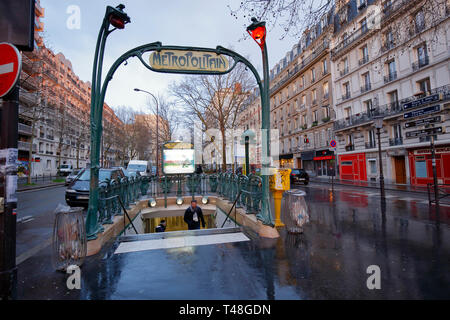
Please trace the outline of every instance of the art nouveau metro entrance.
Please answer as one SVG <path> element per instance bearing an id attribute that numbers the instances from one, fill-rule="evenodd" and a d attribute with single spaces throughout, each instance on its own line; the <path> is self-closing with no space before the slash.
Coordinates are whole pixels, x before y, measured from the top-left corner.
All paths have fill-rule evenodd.
<path id="1" fill-rule="evenodd" d="M 104 219 L 105 210 L 109 206 L 98 207 L 108 198 L 99 194 L 99 161 L 102 130 L 102 114 L 106 91 L 117 69 L 130 58 L 136 58 L 149 70 L 156 72 L 165 73 L 197 75 L 223 75 L 232 71 L 238 63 L 243 63 L 252 73 L 260 90 L 262 106 L 262 177 L 246 177 L 246 187 L 259 186 L 259 189 L 237 191 L 242 182 L 236 177 L 221 175 L 209 181 L 214 185 L 214 179 L 221 180 L 221 195 L 226 197 L 237 206 L 241 199 L 241 192 L 247 192 L 247 201 L 249 206 L 253 208 L 253 201 L 259 201 L 260 209 L 255 214 L 261 235 L 270 237 L 277 236 L 269 204 L 269 153 L 270 147 L 269 130 L 270 126 L 269 109 L 269 75 L 265 39 L 266 31 L 264 22 L 259 22 L 254 19 L 252 24 L 247 28 L 248 32 L 258 44 L 262 50 L 264 74 L 264 80 L 262 80 L 255 68 L 246 58 L 234 51 L 220 46 L 213 48 L 191 47 L 168 45 L 164 45 L 160 42 L 154 42 L 131 49 L 118 58 L 111 67 L 102 84 L 102 68 L 104 52 L 107 38 L 109 34 L 118 29 L 123 29 L 131 20 L 123 10 L 126 6 L 120 5 L 115 8 L 108 6 L 103 21 L 99 34 L 95 53 L 92 82 L 91 101 L 91 175 L 89 199 L 89 206 L 86 219 L 86 231 L 88 240 L 95 240 L 106 230 L 104 225 L 113 222 L 111 219 Z M 150 199 L 141 200 L 136 203 L 135 211 L 142 210 L 149 205 L 144 203 Z M 114 196 L 120 198 L 120 191 Z M 164 184 L 168 181 L 159 181 Z"/>

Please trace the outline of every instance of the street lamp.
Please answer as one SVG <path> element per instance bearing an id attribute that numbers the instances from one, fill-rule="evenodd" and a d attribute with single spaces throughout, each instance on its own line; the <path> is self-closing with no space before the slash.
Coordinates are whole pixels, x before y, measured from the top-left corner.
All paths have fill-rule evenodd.
<path id="1" fill-rule="evenodd" d="M 102 122 L 103 104 L 101 90 L 102 92 L 102 74 L 104 54 L 107 38 L 111 33 L 117 29 L 124 29 L 125 25 L 131 22 L 130 17 L 122 10 L 126 7 L 122 3 L 116 7 L 107 6 L 103 21 L 98 35 L 95 52 L 93 67 L 91 90 L 91 104 L 90 123 L 91 135 L 90 172 L 90 184 L 89 203 L 86 218 L 86 232 L 88 240 L 92 240 L 97 238 L 97 233 L 103 231 L 103 227 L 98 222 L 97 216 L 98 214 L 99 186 L 100 151 L 102 134 Z"/>
<path id="2" fill-rule="evenodd" d="M 154 98 L 156 105 L 156 174 L 158 177 L 159 173 L 159 106 L 158 99 L 151 93 L 145 90 L 140 89 L 138 88 L 134 88 L 134 91 L 139 92 L 143 92 L 148 94 Z"/>
<path id="3" fill-rule="evenodd" d="M 379 179 L 380 181 L 380 185 L 381 197 L 384 198 L 385 196 L 384 179 L 382 161 L 381 141 L 380 134 L 380 130 L 382 129 L 383 125 L 383 121 L 384 117 L 382 116 L 376 116 L 378 117 L 374 117 L 374 125 L 377 130 L 378 145 L 379 161 L 379 167 L 380 175 Z"/>
<path id="4" fill-rule="evenodd" d="M 255 18 L 251 18 L 252 24 L 247 27 L 247 33 L 251 36 L 261 49 L 263 66 L 263 80 L 261 100 L 262 104 L 261 113 L 262 149 L 262 199 L 261 212 L 258 217 L 265 221 L 270 220 L 273 227 L 274 225 L 270 212 L 269 201 L 269 170 L 270 160 L 269 156 L 270 152 L 270 140 L 269 136 L 270 124 L 270 111 L 269 88 L 269 75 L 268 58 L 266 40 L 266 31 L 265 22 L 259 21 Z"/>

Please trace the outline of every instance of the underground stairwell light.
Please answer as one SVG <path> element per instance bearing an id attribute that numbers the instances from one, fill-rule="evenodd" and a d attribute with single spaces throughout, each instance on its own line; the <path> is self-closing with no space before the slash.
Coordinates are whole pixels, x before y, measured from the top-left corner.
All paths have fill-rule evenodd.
<path id="1" fill-rule="evenodd" d="M 252 24 L 247 27 L 247 31 L 251 37 L 255 40 L 260 47 L 262 50 L 263 48 L 265 43 L 266 35 L 266 31 L 265 22 L 261 22 L 256 19 L 257 18 L 252 18 Z"/>
<path id="2" fill-rule="evenodd" d="M 203 202 L 201 203 L 206 205 L 207 204 L 209 200 L 207 196 L 203 196 L 201 201 Z"/>
<path id="3" fill-rule="evenodd" d="M 183 203 L 183 198 L 182 197 L 178 197 L 176 201 L 177 206 L 178 205 L 182 205 Z"/>
<path id="4" fill-rule="evenodd" d="M 156 205 L 156 200 L 154 198 L 150 198 L 149 202 L 148 203 L 150 207 L 155 207 Z"/>

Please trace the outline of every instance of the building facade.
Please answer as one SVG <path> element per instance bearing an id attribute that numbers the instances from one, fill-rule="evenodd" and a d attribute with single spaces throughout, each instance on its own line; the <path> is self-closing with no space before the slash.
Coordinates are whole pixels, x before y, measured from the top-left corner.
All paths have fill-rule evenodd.
<path id="1" fill-rule="evenodd" d="M 333 137 L 333 127 L 334 113 L 332 107 L 332 85 L 330 69 L 330 58 L 329 43 L 333 28 L 331 14 L 326 14 L 318 24 L 305 31 L 299 41 L 293 48 L 271 71 L 271 87 L 270 91 L 271 103 L 271 127 L 279 130 L 279 160 L 278 164 L 280 167 L 303 168 L 311 175 L 332 175 L 334 166 L 334 152 L 330 150 L 329 144 Z"/>
<path id="2" fill-rule="evenodd" d="M 435 136 L 438 181 L 443 184 L 450 180 L 450 133 L 446 133 L 450 122 L 448 113 L 450 93 L 450 60 L 449 1 L 435 0 L 426 1 L 412 0 L 381 1 L 354 0 L 341 2 L 336 8 L 331 49 L 331 69 L 336 120 L 334 126 L 337 143 L 339 173 L 341 180 L 378 181 L 380 174 L 379 170 L 377 130 L 374 126 L 374 118 L 383 117 L 381 136 L 382 162 L 385 181 L 389 183 L 423 185 L 433 182 L 430 142 L 430 134 Z"/>
<path id="3" fill-rule="evenodd" d="M 61 53 L 56 54 L 45 46 L 41 33 L 44 27 L 40 19 L 44 17 L 44 9 L 40 6 L 40 2 L 36 0 L 35 17 L 35 48 L 33 52 L 26 52 L 22 53 L 23 63 L 23 69 L 20 78 L 19 112 L 18 171 L 19 176 L 43 176 L 56 175 L 61 164 L 70 164 L 75 168 L 83 168 L 89 165 L 90 149 L 90 108 L 91 86 L 89 82 L 84 82 L 75 74 L 71 62 Z M 104 109 L 104 128 L 119 127 L 123 124 L 105 102 Z M 116 148 L 112 145 L 111 150 L 102 160 L 104 166 L 118 165 Z"/>

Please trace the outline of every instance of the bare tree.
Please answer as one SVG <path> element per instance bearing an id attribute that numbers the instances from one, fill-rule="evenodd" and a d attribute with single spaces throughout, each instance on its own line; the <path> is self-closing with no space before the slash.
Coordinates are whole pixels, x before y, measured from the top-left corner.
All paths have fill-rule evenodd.
<path id="1" fill-rule="evenodd" d="M 149 160 L 149 150 L 151 138 L 150 132 L 146 123 L 146 117 L 149 116 L 125 106 L 121 106 L 114 111 L 118 117 L 123 123 L 123 132 L 116 132 L 116 137 L 115 139 L 119 148 L 125 156 L 121 157 L 123 161 L 133 159 L 138 157 L 143 160 Z"/>
<path id="2" fill-rule="evenodd" d="M 249 91 L 254 85 L 254 81 L 243 64 L 239 64 L 231 72 L 224 75 L 209 75 L 193 76 L 187 77 L 178 83 L 171 83 L 170 90 L 177 99 L 179 104 L 185 106 L 186 110 L 183 114 L 186 124 L 193 127 L 193 123 L 201 122 L 203 131 L 207 131 L 210 129 L 219 129 L 221 137 L 206 137 L 215 141 L 220 139 L 221 144 L 220 148 L 222 156 L 222 169 L 225 170 L 226 166 L 226 161 L 227 129 L 235 129 L 238 115 L 242 108 Z"/>
<path id="3" fill-rule="evenodd" d="M 238 8 L 233 8 L 229 5 L 230 14 L 237 19 L 240 15 L 245 18 L 250 17 L 255 17 L 268 23 L 269 27 L 279 26 L 283 28 L 284 32 L 282 38 L 289 34 L 296 36 L 301 35 L 306 28 L 315 24 L 319 21 L 321 17 L 332 9 L 336 2 L 344 2 L 344 0 L 242 0 Z"/>

